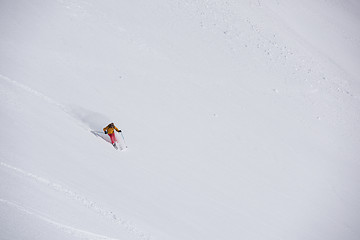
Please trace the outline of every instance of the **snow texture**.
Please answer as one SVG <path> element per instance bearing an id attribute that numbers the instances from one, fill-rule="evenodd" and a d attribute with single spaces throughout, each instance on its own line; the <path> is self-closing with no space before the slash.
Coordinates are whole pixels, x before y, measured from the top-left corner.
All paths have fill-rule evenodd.
<path id="1" fill-rule="evenodd" d="M 236 240 L 240 239 L 253 240 L 360 240 L 360 78 L 360 2 L 353 0 L 286 1 L 282 0 L 180 0 L 129 1 L 67 0 L 48 1 L 2 0 L 0 8 L 0 239 L 11 240 L 36 239 L 40 240 L 113 239 L 142 240 Z M 111 122 L 123 131 L 128 151 L 116 151 L 101 130 Z M 126 149 L 122 136 L 117 134 L 120 148 Z"/>

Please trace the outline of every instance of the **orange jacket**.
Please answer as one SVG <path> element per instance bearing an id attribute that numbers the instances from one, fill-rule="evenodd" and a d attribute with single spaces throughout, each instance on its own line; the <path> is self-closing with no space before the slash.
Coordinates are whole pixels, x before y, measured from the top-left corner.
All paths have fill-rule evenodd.
<path id="1" fill-rule="evenodd" d="M 112 127 L 110 123 L 108 126 L 103 129 L 105 133 L 109 134 L 113 134 L 114 132 L 115 129 L 116 131 L 119 132 L 121 131 L 114 125 L 112 125 Z"/>

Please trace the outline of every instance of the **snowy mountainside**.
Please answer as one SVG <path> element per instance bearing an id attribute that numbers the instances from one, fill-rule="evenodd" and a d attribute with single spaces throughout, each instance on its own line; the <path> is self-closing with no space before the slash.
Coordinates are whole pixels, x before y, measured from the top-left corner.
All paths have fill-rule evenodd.
<path id="1" fill-rule="evenodd" d="M 0 172 L 0 239 L 252 239 L 285 239 L 334 240 L 359 238 L 360 189 L 356 184 L 359 180 L 360 92 L 358 63 L 360 59 L 359 4 L 355 1 L 283 1 L 279 0 L 203 1 L 106 1 L 86 0 L 30 1 L 1 1 L 0 16 L 0 109 L 1 113 Z M 123 152 L 117 151 L 107 142 L 91 133 L 92 129 L 100 132 L 111 121 L 123 130 L 129 149 Z"/>

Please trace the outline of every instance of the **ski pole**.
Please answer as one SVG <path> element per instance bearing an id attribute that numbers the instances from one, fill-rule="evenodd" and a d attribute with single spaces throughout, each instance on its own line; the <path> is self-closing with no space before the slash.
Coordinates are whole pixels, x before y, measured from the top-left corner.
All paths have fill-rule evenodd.
<path id="1" fill-rule="evenodd" d="M 120 132 L 124 142 L 126 148 L 128 148 L 126 143 L 125 140 L 125 139 L 123 135 L 122 131 Z"/>

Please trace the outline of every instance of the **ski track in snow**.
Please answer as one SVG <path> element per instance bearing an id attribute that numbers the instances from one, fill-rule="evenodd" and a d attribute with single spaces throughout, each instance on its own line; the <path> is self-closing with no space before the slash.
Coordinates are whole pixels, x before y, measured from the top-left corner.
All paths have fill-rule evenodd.
<path id="1" fill-rule="evenodd" d="M 6 81 L 21 89 L 26 91 L 42 99 L 46 102 L 56 106 L 68 113 L 68 112 L 65 106 L 55 101 L 49 97 L 27 86 L 23 84 L 9 78 L 1 74 L 0 73 L 0 78 L 1 78 Z"/>
<path id="2" fill-rule="evenodd" d="M 111 141 L 104 138 L 98 134 L 90 127 L 85 124 L 83 120 L 76 116 L 72 110 L 62 104 L 57 102 L 51 98 L 27 86 L 23 84 L 11 79 L 8 77 L 1 74 L 0 75 L 0 79 L 2 79 L 23 90 L 37 97 L 42 99 L 46 102 L 57 107 L 74 119 L 78 124 L 80 126 L 86 130 L 89 131 L 98 137 L 102 137 L 107 142 L 111 143 Z M 126 146 L 122 148 L 127 148 L 125 142 L 122 144 Z"/>
<path id="3" fill-rule="evenodd" d="M 35 213 L 16 203 L 3 199 L 0 198 L 0 203 L 7 206 L 15 208 L 20 211 L 28 215 L 33 216 L 47 223 L 52 225 L 57 228 L 73 236 L 81 239 L 98 240 L 117 240 L 119 239 L 112 238 L 105 236 L 86 231 L 82 230 L 66 225 L 56 222 L 50 219 Z"/>
<path id="4" fill-rule="evenodd" d="M 68 198 L 81 203 L 82 205 L 95 212 L 101 216 L 106 218 L 110 220 L 114 223 L 120 225 L 124 230 L 142 240 L 149 240 L 152 238 L 140 230 L 133 224 L 127 221 L 120 217 L 112 211 L 104 209 L 95 202 L 91 200 L 86 197 L 60 185 L 61 184 L 54 183 L 49 180 L 31 173 L 25 171 L 21 169 L 2 162 L 0 162 L 0 166 L 11 170 L 16 173 L 20 174 L 41 184 L 45 185 L 54 190 L 63 194 L 68 197 Z M 81 233 L 88 233 L 71 227 L 56 223 L 50 220 L 40 216 L 36 216 L 44 220 L 57 226 L 60 228 L 68 232 Z M 93 239 L 109 239 L 102 236 L 100 238 L 96 234 L 97 238 L 90 238 Z M 30 214 L 35 215 L 35 214 L 25 211 Z M 16 204 L 12 204 L 13 206 L 17 206 Z M 2 202 L 7 201 L 3 200 Z"/>
<path id="5" fill-rule="evenodd" d="M 23 90 L 39 98 L 40 98 L 46 102 L 57 107 L 74 119 L 81 127 L 89 131 L 91 131 L 88 126 L 87 126 L 71 112 L 71 110 L 64 105 L 56 101 L 42 93 L 39 92 L 31 88 L 8 77 L 1 74 L 0 73 L 0 78 L 10 83 L 18 88 Z"/>
<path id="6" fill-rule="evenodd" d="M 62 104 L 56 101 L 42 93 L 39 92 L 29 87 L 10 78 L 1 74 L 0 75 L 0 79 L 2 79 L 10 83 L 14 86 L 27 92 L 43 100 L 47 103 L 53 105 L 57 107 L 65 113 L 67 114 L 74 119 L 79 126 L 88 131 L 92 131 L 92 129 L 91 129 L 78 118 L 74 114 L 69 108 Z"/>
<path id="7" fill-rule="evenodd" d="M 83 205 L 102 216 L 108 218 L 113 222 L 120 225 L 128 232 L 134 235 L 139 239 L 145 240 L 149 240 L 151 237 L 141 231 L 131 223 L 121 218 L 117 215 L 111 211 L 106 210 L 98 206 L 99 205 L 85 197 L 58 184 L 46 179 L 12 166 L 2 162 L 0 164 L 3 167 L 10 169 L 27 177 L 39 183 L 46 185 L 54 190 L 62 193 L 71 199 L 79 202 Z M 42 99 L 46 102 L 50 104 L 54 105 L 59 108 L 79 122 L 79 124 L 85 127 L 87 127 L 73 116 L 69 110 L 64 105 L 59 103 L 47 96 L 25 85 L 0 74 L 0 78 L 27 92 L 28 92 Z M 102 239 L 108 239 L 106 238 L 99 238 Z M 51 222 L 50 220 L 47 222 Z"/>

